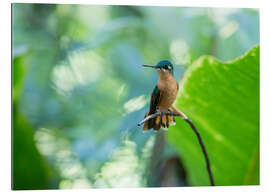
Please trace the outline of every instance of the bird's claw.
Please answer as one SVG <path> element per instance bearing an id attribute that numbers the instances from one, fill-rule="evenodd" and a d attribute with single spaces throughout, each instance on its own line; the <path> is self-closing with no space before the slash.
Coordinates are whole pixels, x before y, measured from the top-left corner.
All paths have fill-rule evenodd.
<path id="1" fill-rule="evenodd" d="M 161 116 L 167 115 L 165 114 L 171 111 L 169 110 L 166 112 L 162 110 L 158 109 L 157 108 L 157 113 L 160 113 Z"/>

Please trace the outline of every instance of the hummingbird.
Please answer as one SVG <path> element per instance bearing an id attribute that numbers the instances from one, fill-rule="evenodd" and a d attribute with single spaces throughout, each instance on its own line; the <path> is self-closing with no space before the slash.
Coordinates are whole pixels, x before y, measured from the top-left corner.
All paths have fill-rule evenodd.
<path id="1" fill-rule="evenodd" d="M 173 65 L 170 61 L 166 60 L 163 60 L 159 62 L 154 66 L 148 65 L 143 65 L 144 67 L 148 67 L 156 69 L 158 73 L 158 79 L 157 84 L 154 89 L 151 96 L 150 108 L 149 110 L 145 115 L 145 117 L 150 116 L 148 115 L 154 114 L 161 111 L 162 112 L 171 112 L 175 110 L 175 107 L 172 106 L 177 96 L 177 95 L 179 88 L 177 81 L 175 80 L 173 75 L 174 73 L 174 69 Z M 155 132 L 156 131 L 160 130 L 161 127 L 165 130 L 167 130 L 169 126 L 170 125 L 175 125 L 175 121 L 174 116 L 166 115 L 161 115 L 149 120 L 145 122 L 143 128 L 143 132 L 144 132 L 153 128 Z"/>

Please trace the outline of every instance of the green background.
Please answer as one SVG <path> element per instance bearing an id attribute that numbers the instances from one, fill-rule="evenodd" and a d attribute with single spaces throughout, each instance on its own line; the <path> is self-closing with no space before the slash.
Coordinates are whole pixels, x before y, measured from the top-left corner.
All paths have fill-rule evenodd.
<path id="1" fill-rule="evenodd" d="M 195 136 L 183 121 L 178 118 L 176 126 L 170 127 L 168 132 L 160 131 L 156 133 L 152 131 L 143 134 L 137 123 L 142 120 L 149 106 L 150 96 L 157 79 L 157 72 L 142 68 L 143 64 L 155 65 L 159 60 L 169 59 L 175 66 L 174 78 L 180 82 L 180 90 L 176 105 L 191 118 L 201 133 L 209 155 L 217 185 L 259 184 L 259 46 L 252 48 L 259 43 L 259 11 L 254 9 L 197 8 L 179 7 L 71 5 L 39 4 L 12 4 L 12 100 L 13 104 L 12 125 L 12 173 L 13 189 L 42 189 L 140 187 L 183 186 L 209 185 L 204 161 Z"/>

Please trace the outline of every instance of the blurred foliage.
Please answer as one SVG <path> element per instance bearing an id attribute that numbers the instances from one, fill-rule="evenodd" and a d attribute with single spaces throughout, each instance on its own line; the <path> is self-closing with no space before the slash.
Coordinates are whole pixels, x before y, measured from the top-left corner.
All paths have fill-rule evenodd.
<path id="1" fill-rule="evenodd" d="M 13 153 L 12 151 L 13 159 L 13 179 L 12 177 L 13 183 L 13 189 L 44 189 L 48 188 L 49 183 L 48 182 L 49 179 L 48 174 L 49 169 L 46 164 L 43 158 L 38 151 L 35 145 L 33 138 L 33 130 L 30 125 L 26 122 L 24 118 L 19 116 L 17 111 L 16 104 L 14 104 L 13 115 L 15 117 L 13 124 Z"/>
<path id="2" fill-rule="evenodd" d="M 176 105 L 180 109 L 192 120 L 199 130 L 205 143 L 210 159 L 216 185 L 259 185 L 259 56 L 259 46 L 256 46 L 243 56 L 231 62 L 223 63 L 217 61 L 214 57 L 206 56 L 199 58 L 188 70 L 185 74 L 182 81 L 183 87 L 177 100 Z M 192 185 L 209 185 L 208 177 L 202 152 L 195 135 L 186 123 L 182 120 L 178 120 L 176 126 L 168 132 L 169 139 L 179 150 L 181 154 L 189 175 L 188 177 Z"/>
<path id="3" fill-rule="evenodd" d="M 13 162 L 12 166 L 13 170 L 13 175 L 12 179 L 13 183 L 13 189 L 45 189 L 48 185 L 48 175 L 44 160 L 38 151 L 35 145 L 33 138 L 33 130 L 26 120 L 22 117 L 18 111 L 17 98 L 20 93 L 20 89 L 23 77 L 24 71 L 23 65 L 24 65 L 23 57 L 17 55 L 14 59 L 13 64 L 18 70 L 12 72 L 13 74 L 13 93 L 17 93 L 13 97 L 13 149 L 12 154 L 13 158 Z M 29 158 L 31 158 L 32 162 L 29 162 Z M 30 167 L 32 170 L 27 171 Z M 35 178 L 32 177 L 35 176 Z"/>
<path id="4" fill-rule="evenodd" d="M 160 60 L 169 58 L 175 65 L 175 78 L 179 79 L 190 64 L 201 55 L 210 54 L 221 60 L 230 60 L 240 55 L 259 42 L 259 14 L 257 9 L 228 9 L 134 6 L 59 5 L 49 4 L 12 4 L 12 11 L 13 103 L 13 175 L 18 183 L 17 189 L 31 189 L 93 187 L 161 186 L 166 183 L 177 186 L 188 184 L 177 177 L 168 182 L 150 179 L 154 171 L 151 166 L 151 160 L 158 160 L 160 164 L 165 163 L 170 169 L 164 171 L 168 177 L 174 167 L 181 168 L 180 158 L 174 146 L 168 145 L 164 139 L 164 147 L 159 153 L 153 154 L 154 148 L 161 142 L 153 137 L 153 131 L 143 134 L 137 124 L 147 110 L 151 92 L 157 78 L 157 73 L 142 68 L 141 64 L 155 64 Z M 29 145 L 26 149 L 32 149 L 36 155 L 23 157 L 25 152 L 20 148 L 21 144 Z M 37 177 L 32 170 L 39 171 L 41 182 L 34 184 Z M 17 143 L 17 128 L 24 130 L 25 135 L 20 135 Z M 120 166 L 129 170 L 116 171 L 114 166 Z M 29 171 L 29 181 L 25 182 L 24 172 Z M 115 177 L 122 184 L 117 184 L 111 180 Z M 16 173 L 15 167 L 23 168 Z M 24 159 L 29 162 L 19 162 Z M 132 184 L 129 179 L 134 179 Z"/>

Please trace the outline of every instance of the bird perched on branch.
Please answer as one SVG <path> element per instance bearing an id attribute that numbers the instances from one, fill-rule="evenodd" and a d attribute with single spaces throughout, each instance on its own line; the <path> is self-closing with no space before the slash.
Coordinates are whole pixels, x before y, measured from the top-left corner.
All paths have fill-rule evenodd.
<path id="1" fill-rule="evenodd" d="M 146 113 L 145 117 L 154 114 L 158 112 L 161 112 L 161 116 L 158 116 L 145 122 L 143 128 L 143 132 L 144 132 L 153 128 L 156 131 L 162 128 L 166 130 L 168 129 L 169 125 L 175 125 L 175 121 L 174 116 L 169 115 L 164 113 L 169 112 L 177 111 L 177 109 L 176 108 L 172 106 L 177 96 L 178 90 L 179 89 L 177 81 L 175 80 L 173 76 L 174 68 L 171 62 L 167 60 L 161 60 L 157 65 L 153 66 L 147 65 L 142 65 L 145 67 L 149 67 L 153 68 L 157 70 L 159 76 L 157 84 L 154 89 L 152 93 L 149 111 Z"/>
<path id="2" fill-rule="evenodd" d="M 149 111 L 146 113 L 145 117 L 137 126 L 144 124 L 143 128 L 143 132 L 144 132 L 153 128 L 156 131 L 162 128 L 168 129 L 170 124 L 175 124 L 174 116 L 178 116 L 184 119 L 190 126 L 195 133 L 197 137 L 206 161 L 206 166 L 210 181 L 210 185 L 214 186 L 215 184 L 212 172 L 210 165 L 210 161 L 204 144 L 201 136 L 198 130 L 190 119 L 182 112 L 172 105 L 173 104 L 177 96 L 178 91 L 179 87 L 176 81 L 173 76 L 173 65 L 168 60 L 164 60 L 159 62 L 156 66 L 144 65 L 142 66 L 157 69 L 159 75 L 158 82 L 154 89 L 152 93 L 150 107 Z"/>

